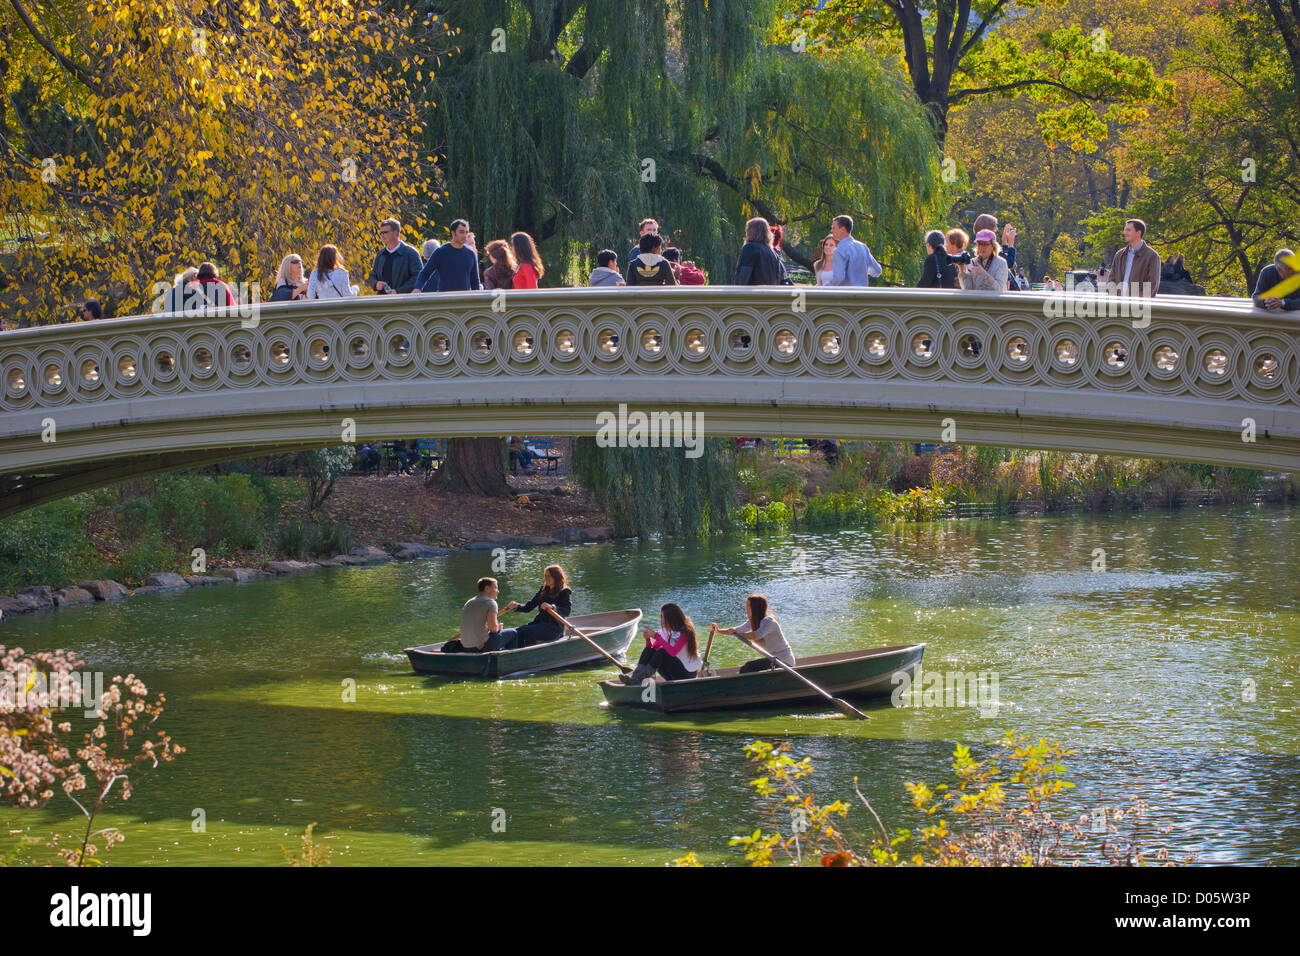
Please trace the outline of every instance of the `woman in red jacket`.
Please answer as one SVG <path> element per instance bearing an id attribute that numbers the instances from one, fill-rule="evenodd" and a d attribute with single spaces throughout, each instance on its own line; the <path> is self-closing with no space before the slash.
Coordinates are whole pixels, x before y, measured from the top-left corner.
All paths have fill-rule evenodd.
<path id="1" fill-rule="evenodd" d="M 643 633 L 646 645 L 632 674 L 621 676 L 624 684 L 638 684 L 658 673 L 669 681 L 695 678 L 698 674 L 702 663 L 699 657 L 695 627 L 679 606 L 672 602 L 661 606 L 661 624 L 659 630 L 652 632 L 647 626 Z"/>
<path id="2" fill-rule="evenodd" d="M 513 278 L 513 289 L 538 289 L 538 281 L 544 273 L 544 268 L 532 237 L 524 232 L 516 232 L 511 237 L 511 243 L 518 266 Z"/>

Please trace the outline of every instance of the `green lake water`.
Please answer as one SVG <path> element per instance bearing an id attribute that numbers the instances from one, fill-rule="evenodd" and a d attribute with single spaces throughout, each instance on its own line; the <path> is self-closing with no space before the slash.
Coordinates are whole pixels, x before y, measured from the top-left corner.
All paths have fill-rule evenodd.
<path id="1" fill-rule="evenodd" d="M 169 698 L 161 725 L 189 752 L 144 779 L 132 799 L 101 819 L 127 835 L 108 857 L 115 864 L 278 864 L 312 821 L 336 864 L 663 864 L 690 850 L 711 861 L 738 862 L 726 840 L 763 822 L 742 748 L 753 739 L 786 740 L 818 768 L 811 787 L 821 799 L 851 797 L 854 777 L 890 826 L 912 825 L 904 782 L 946 783 L 953 746 L 965 742 L 978 753 L 1009 731 L 1059 740 L 1077 753 L 1068 760 L 1072 809 L 1147 801 L 1150 827 L 1174 828 L 1156 842 L 1202 863 L 1300 863 L 1300 510 L 1252 507 L 1098 517 L 982 520 L 680 543 L 631 541 L 511 552 L 501 579 L 503 600 L 531 598 L 546 563 L 563 563 L 575 590 L 574 614 L 639 606 L 650 618 L 664 601 L 680 602 L 706 635 L 709 620 L 734 626 L 750 589 L 766 592 L 798 655 L 926 640 L 926 669 L 998 674 L 998 706 L 898 708 L 876 702 L 863 723 L 814 707 L 672 716 L 607 710 L 594 682 L 612 668 L 593 667 L 488 683 L 416 677 L 401 650 L 453 635 L 476 578 L 492 571 L 488 552 L 359 568 L 343 568 L 16 617 L 0 624 L 0 643 L 36 650 L 70 647 L 95 671 L 136 674 Z M 45 811 L 0 810 L 9 832 L 74 831 L 75 810 L 60 793 Z M 753 656 L 732 638 L 718 638 L 714 663 L 736 664 Z M 1104 549 L 1107 571 L 1094 571 L 1095 549 Z M 504 810 L 505 832 L 495 832 L 493 808 Z M 193 832 L 195 809 L 206 816 L 206 832 Z M 356 683 L 356 702 L 343 700 L 349 680 Z"/>

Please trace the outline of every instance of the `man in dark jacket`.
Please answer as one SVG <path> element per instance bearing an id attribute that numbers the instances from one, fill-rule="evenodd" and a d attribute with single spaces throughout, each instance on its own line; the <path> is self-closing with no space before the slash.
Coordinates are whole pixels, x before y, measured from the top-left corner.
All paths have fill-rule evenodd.
<path id="1" fill-rule="evenodd" d="M 1275 311 L 1291 311 L 1300 310 L 1300 287 L 1282 296 L 1264 296 L 1277 284 L 1295 274 L 1294 270 L 1286 262 L 1295 255 L 1290 249 L 1283 248 L 1276 252 L 1273 263 L 1260 271 L 1255 291 L 1252 297 L 1255 307 Z"/>
<path id="2" fill-rule="evenodd" d="M 400 223 L 392 218 L 383 220 L 380 226 L 380 237 L 385 246 L 377 253 L 367 281 L 371 288 L 381 294 L 406 293 L 413 291 L 424 263 L 418 251 L 400 238 Z"/>

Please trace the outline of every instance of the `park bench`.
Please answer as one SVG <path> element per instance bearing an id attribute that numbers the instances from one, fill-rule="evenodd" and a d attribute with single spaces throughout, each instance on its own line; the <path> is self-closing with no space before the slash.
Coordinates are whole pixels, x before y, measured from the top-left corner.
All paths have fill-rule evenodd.
<path id="1" fill-rule="evenodd" d="M 562 458 L 556 449 L 555 441 L 551 439 L 541 439 L 525 438 L 523 442 L 524 446 L 534 453 L 534 461 L 541 461 L 545 474 L 558 474 L 558 468 Z"/>
<path id="2" fill-rule="evenodd" d="M 440 439 L 417 439 L 417 448 L 420 456 L 418 465 L 426 474 L 443 463 L 445 457 Z"/>

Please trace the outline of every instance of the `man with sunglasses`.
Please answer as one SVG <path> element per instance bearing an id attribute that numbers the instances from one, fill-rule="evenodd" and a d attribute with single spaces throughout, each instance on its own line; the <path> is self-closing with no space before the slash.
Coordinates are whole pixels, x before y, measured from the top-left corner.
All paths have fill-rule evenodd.
<path id="1" fill-rule="evenodd" d="M 409 293 L 415 289 L 416 282 L 424 263 L 418 251 L 400 238 L 400 223 L 395 219 L 389 218 L 380 223 L 380 237 L 385 246 L 377 253 L 367 281 L 371 288 L 380 294 Z"/>

